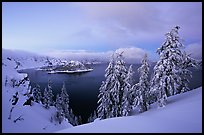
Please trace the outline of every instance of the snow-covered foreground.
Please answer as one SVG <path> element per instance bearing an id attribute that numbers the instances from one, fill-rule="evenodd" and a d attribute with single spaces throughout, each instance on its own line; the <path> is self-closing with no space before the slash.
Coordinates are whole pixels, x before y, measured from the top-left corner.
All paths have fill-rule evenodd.
<path id="1" fill-rule="evenodd" d="M 59 131 L 57 133 L 68 133 L 91 132 L 100 132 L 111 133 L 115 132 L 132 133 L 132 132 L 139 133 L 202 133 L 202 87 L 201 87 L 194 90 L 178 95 L 173 96 L 168 98 L 167 106 L 159 109 L 156 104 L 152 104 L 150 110 L 146 112 L 139 114 L 133 111 L 133 116 L 122 117 L 114 118 L 103 120 L 95 120 L 94 122 Z"/>
<path id="2" fill-rule="evenodd" d="M 66 121 L 64 121 L 60 124 L 59 124 L 53 120 L 53 122 L 51 122 L 51 116 L 54 116 L 54 113 L 56 113 L 56 110 L 53 106 L 49 109 L 45 109 L 42 105 L 42 104 L 35 103 L 31 106 L 23 106 L 28 97 L 23 95 L 27 92 L 28 86 L 28 81 L 18 87 L 12 87 L 12 79 L 16 80 L 16 82 L 18 82 L 28 75 L 24 74 L 19 74 L 15 68 L 16 67 L 16 63 L 14 59 L 13 58 L 19 57 L 17 56 L 13 57 L 15 56 L 9 51 L 3 51 L 2 66 L 2 132 L 5 133 L 34 132 L 55 132 L 59 130 L 72 127 L 72 125 Z M 35 64 L 33 61 L 29 63 L 30 59 L 27 59 L 20 61 L 22 65 L 21 67 L 24 68 L 33 67 L 38 67 L 43 65 L 43 62 L 39 63 L 35 62 Z M 12 97 L 17 91 L 18 93 L 19 98 L 16 105 L 12 105 Z M 12 107 L 14 107 L 11 114 L 11 118 L 9 119 L 8 120 L 10 112 L 10 111 Z M 12 59 L 9 59 L 10 56 L 12 56 Z M 19 121 L 15 119 L 20 118 Z M 24 62 L 25 64 L 22 63 Z M 7 84 L 6 82 L 7 79 Z"/>
<path id="3" fill-rule="evenodd" d="M 61 124 L 54 122 L 51 123 L 51 116 L 53 117 L 56 110 L 54 107 L 52 107 L 48 110 L 43 107 L 42 106 L 42 105 L 36 103 L 35 102 L 33 106 L 23 106 L 23 98 L 20 98 L 18 105 L 16 105 L 14 109 L 10 120 L 8 119 L 9 115 L 9 110 L 10 112 L 11 105 L 7 104 L 10 102 L 4 102 L 3 106 L 2 119 L 3 120 L 2 127 L 2 132 L 5 133 L 32 133 L 53 132 L 57 131 L 61 129 L 68 128 L 72 127 L 73 126 L 66 121 L 65 121 Z M 15 119 L 19 117 L 20 116 L 22 116 L 23 120 L 14 122 Z M 7 100 L 8 95 L 4 95 L 3 98 L 3 100 Z"/>

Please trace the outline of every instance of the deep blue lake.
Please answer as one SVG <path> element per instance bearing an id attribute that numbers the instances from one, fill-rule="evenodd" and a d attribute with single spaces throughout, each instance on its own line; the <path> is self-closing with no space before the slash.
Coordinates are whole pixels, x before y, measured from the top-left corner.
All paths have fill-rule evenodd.
<path id="1" fill-rule="evenodd" d="M 99 89 L 101 85 L 101 82 L 105 80 L 104 73 L 105 75 L 105 69 L 107 68 L 108 64 L 98 64 L 90 66 L 94 69 L 94 70 L 90 72 L 73 74 L 48 74 L 47 72 L 43 71 L 39 71 L 32 69 L 27 69 L 20 72 L 27 73 L 29 78 L 31 82 L 31 87 L 35 86 L 36 83 L 40 85 L 42 92 L 43 92 L 48 83 L 48 80 L 51 80 L 52 83 L 53 93 L 56 96 L 57 93 L 60 93 L 62 86 L 64 80 L 65 82 L 67 91 L 69 95 L 70 101 L 70 106 L 73 110 L 73 113 L 78 116 L 79 114 L 82 118 L 82 123 L 86 123 L 88 118 L 93 111 L 97 108 L 97 101 L 98 101 L 97 97 L 99 93 Z M 190 82 L 189 86 L 191 89 L 196 88 L 202 85 L 202 68 L 198 69 L 192 68 L 191 71 L 193 72 L 193 76 L 190 80 Z M 137 64 L 133 64 L 134 76 L 134 83 L 137 83 L 139 79 L 139 74 L 138 76 L 137 68 L 141 65 Z M 153 64 L 150 68 L 150 72 L 152 72 L 153 66 Z"/>

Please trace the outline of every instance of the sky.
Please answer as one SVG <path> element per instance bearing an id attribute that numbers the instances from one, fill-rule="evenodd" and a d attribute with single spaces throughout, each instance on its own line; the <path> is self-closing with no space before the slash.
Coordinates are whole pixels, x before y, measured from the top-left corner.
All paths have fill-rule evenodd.
<path id="1" fill-rule="evenodd" d="M 151 60 L 157 60 L 158 56 L 155 52 L 165 40 L 165 33 L 169 32 L 174 26 L 178 25 L 181 27 L 179 34 L 183 41 L 186 51 L 196 58 L 202 58 L 202 2 L 116 2 L 51 2 L 2 2 L 2 48 L 22 50 L 51 56 L 62 57 L 89 57 L 93 58 L 110 56 L 111 53 L 116 50 L 125 50 L 125 56 L 134 60 L 140 60 L 146 52 Z"/>

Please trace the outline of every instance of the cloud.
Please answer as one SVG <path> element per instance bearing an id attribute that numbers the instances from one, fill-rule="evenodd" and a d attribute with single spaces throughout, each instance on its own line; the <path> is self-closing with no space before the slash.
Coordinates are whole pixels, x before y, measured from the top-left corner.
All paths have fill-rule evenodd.
<path id="1" fill-rule="evenodd" d="M 159 14 L 159 10 L 153 6 L 149 4 L 140 2 L 133 2 L 129 3 L 125 2 L 116 2 L 118 3 L 113 2 L 109 2 L 107 3 L 103 2 L 99 2 L 95 3 L 94 2 L 90 3 L 78 3 L 84 10 L 87 14 L 89 18 L 96 21 L 97 22 L 99 21 L 108 24 L 114 23 L 119 24 L 124 27 L 133 28 L 139 30 L 151 30 L 156 29 L 155 26 L 158 25 L 157 21 L 159 20 L 161 21 L 159 17 L 154 15 L 155 14 Z"/>
<path id="2" fill-rule="evenodd" d="M 160 33 L 161 29 L 164 29 L 162 23 L 163 23 L 162 18 L 158 15 L 160 14 L 160 10 L 154 6 L 150 6 L 152 5 L 148 3 L 136 2 L 127 3 L 125 2 L 107 2 L 109 3 L 102 2 L 93 3 L 95 2 L 88 3 L 85 3 L 81 2 L 83 3 L 77 3 L 83 10 L 90 22 L 95 23 L 102 26 L 104 34 L 106 34 L 109 40 L 110 39 L 121 39 L 121 37 L 127 40 L 126 36 L 127 38 L 131 33 L 137 39 L 144 39 L 147 33 L 150 37 L 154 37 L 156 33 Z M 151 33 L 154 32 L 154 34 Z"/>
<path id="3" fill-rule="evenodd" d="M 164 9 L 162 14 L 163 18 L 165 21 L 166 27 L 170 27 L 172 25 L 180 25 L 181 27 L 180 33 L 181 33 L 184 39 L 192 41 L 193 40 L 202 40 L 202 3 L 200 2 L 185 2 L 187 3 L 181 2 L 175 3 L 169 3 L 169 4 L 168 8 Z"/>
<path id="4" fill-rule="evenodd" d="M 96 24 L 99 28 L 95 27 L 96 31 L 103 34 L 105 40 L 109 41 L 110 44 L 117 47 L 124 47 L 128 44 L 133 43 L 137 45 L 142 45 L 147 47 L 162 41 L 165 33 L 169 31 L 176 25 L 180 25 L 181 29 L 180 33 L 182 37 L 188 41 L 188 42 L 201 40 L 202 32 L 202 4 L 193 2 L 178 3 L 170 2 L 159 2 L 155 3 L 151 2 L 146 3 L 142 2 L 91 2 L 85 3 L 76 3 L 82 10 L 87 19 L 87 23 Z"/>
<path id="5" fill-rule="evenodd" d="M 114 52 L 114 51 L 98 52 L 93 52 L 85 50 L 53 50 L 43 54 L 45 55 L 53 57 L 54 56 L 60 58 L 65 58 L 71 60 L 94 60 L 105 61 L 109 61 L 111 57 L 111 56 Z M 115 52 L 123 52 L 123 56 L 125 57 L 125 61 L 128 63 L 140 63 L 142 58 L 143 58 L 145 53 L 150 54 L 149 52 L 140 48 L 132 47 L 128 47 L 130 48 L 120 48 L 115 51 Z"/>
<path id="6" fill-rule="evenodd" d="M 185 50 L 187 54 L 191 54 L 191 58 L 192 57 L 196 59 L 202 59 L 202 43 L 192 43 L 194 44 L 190 44 L 186 46 Z"/>
<path id="7" fill-rule="evenodd" d="M 108 60 L 108 59 L 111 55 L 113 53 L 112 51 L 102 52 L 93 52 L 85 50 L 52 50 L 46 53 L 43 54 L 51 57 L 52 57 L 65 58 L 71 60 L 100 60 L 105 61 L 103 60 Z"/>
<path id="8" fill-rule="evenodd" d="M 112 51 L 118 48 L 129 48 L 132 46 L 141 48 L 144 50 L 155 52 L 165 39 L 165 33 L 170 31 L 176 24 L 181 26 L 179 33 L 181 38 L 185 40 L 187 44 L 194 42 L 202 42 L 202 2 L 184 2 L 180 3 L 174 2 L 114 2 L 74 2 L 72 3 L 57 3 L 46 6 L 48 4 L 34 4 L 30 3 L 26 4 L 13 4 L 12 11 L 9 3 L 7 7 L 4 6 L 2 39 L 3 37 L 3 48 L 14 49 L 22 49 L 37 52 L 47 52 L 48 49 L 65 50 L 83 50 L 92 50 L 93 52 L 84 51 L 84 56 L 89 57 L 90 54 L 95 55 L 95 51 L 101 51 L 102 55 L 107 51 L 111 50 Z M 56 55 L 65 55 L 66 53 L 61 54 L 55 50 Z M 28 13 L 24 14 L 23 11 L 27 11 L 28 8 Z M 154 53 L 149 53 L 152 57 Z M 30 6 L 38 8 L 30 8 Z"/>
<path id="9" fill-rule="evenodd" d="M 146 53 L 148 52 L 140 48 L 132 47 L 130 48 L 120 48 L 115 51 L 118 53 L 124 52 L 123 53 L 123 55 L 125 59 L 128 63 L 140 63 L 141 59 L 144 57 L 145 53 Z"/>

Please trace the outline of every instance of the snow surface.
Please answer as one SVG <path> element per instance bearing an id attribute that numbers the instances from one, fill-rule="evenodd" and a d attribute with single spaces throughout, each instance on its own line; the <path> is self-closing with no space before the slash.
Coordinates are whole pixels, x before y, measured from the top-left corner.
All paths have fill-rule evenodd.
<path id="1" fill-rule="evenodd" d="M 2 62 L 5 63 L 8 59 L 6 58 L 11 58 L 11 61 L 16 61 L 20 62 L 21 65 L 18 68 L 18 70 L 26 69 L 30 68 L 34 68 L 38 67 L 47 66 L 46 60 L 46 56 L 42 56 L 35 54 L 27 52 L 22 51 L 12 50 L 2 49 Z M 52 62 L 54 64 L 58 62 L 58 60 L 53 58 L 50 58 L 50 59 Z"/>
<path id="2" fill-rule="evenodd" d="M 42 66 L 45 62 L 43 61 L 39 62 L 30 61 L 33 56 L 31 57 L 29 53 L 22 54 L 20 53 L 15 53 L 14 51 L 10 51 L 6 50 L 3 49 L 2 62 L 2 132 L 5 133 L 16 133 L 29 132 L 27 133 L 36 132 L 55 132 L 60 130 L 63 129 L 72 127 L 72 125 L 66 121 L 65 120 L 60 124 L 59 124 L 54 121 L 51 123 L 50 121 L 56 110 L 53 106 L 48 110 L 43 107 L 42 104 L 34 103 L 33 106 L 23 106 L 23 103 L 26 101 L 27 97 L 22 95 L 27 92 L 27 90 L 29 82 L 28 81 L 24 84 L 13 88 L 11 84 L 12 84 L 10 80 L 13 79 L 17 80 L 17 82 L 23 79 L 28 74 L 19 74 L 15 68 L 16 64 L 15 60 L 17 60 L 22 64 L 21 68 L 25 68 L 38 67 Z M 12 96 L 17 92 L 19 93 L 19 99 L 16 105 L 12 105 L 11 100 Z M 12 112 L 11 119 L 8 119 L 10 110 L 13 106 L 14 108 Z M 22 116 L 23 120 L 19 121 L 18 120 L 15 124 L 14 120 L 20 116 Z M 6 77 L 8 81 L 8 84 L 5 86 Z M 35 56 L 39 61 L 40 57 L 39 56 Z M 11 58 L 10 61 L 7 57 Z"/>
<path id="3" fill-rule="evenodd" d="M 197 88 L 197 89 L 178 95 L 173 96 L 168 98 L 166 107 L 158 108 L 156 103 L 152 104 L 150 110 L 143 113 L 138 114 L 136 110 L 132 112 L 132 116 L 113 118 L 102 120 L 96 119 L 94 122 L 90 123 L 59 131 L 56 133 L 114 133 L 202 133 L 202 87 Z"/>

